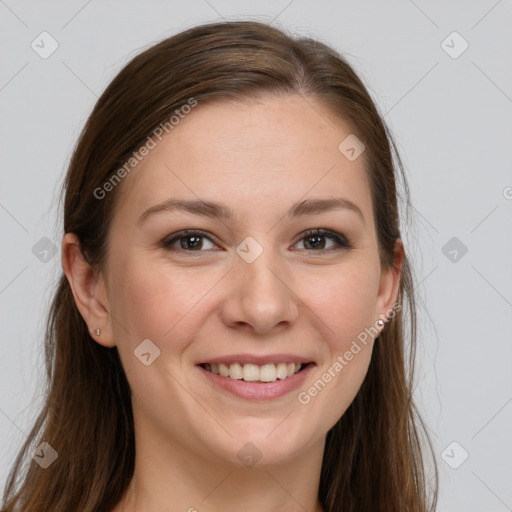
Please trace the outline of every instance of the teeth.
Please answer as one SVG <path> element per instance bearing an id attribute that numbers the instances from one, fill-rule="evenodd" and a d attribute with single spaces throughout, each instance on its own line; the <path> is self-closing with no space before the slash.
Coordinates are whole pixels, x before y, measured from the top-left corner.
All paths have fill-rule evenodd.
<path id="1" fill-rule="evenodd" d="M 287 377 L 288 375 L 287 365 L 284 363 L 279 363 L 277 366 L 276 371 L 276 375 L 278 379 L 283 379 Z"/>
<path id="2" fill-rule="evenodd" d="M 277 370 L 275 364 L 268 364 L 260 367 L 259 372 L 259 379 L 263 382 L 272 382 L 276 380 L 277 378 Z"/>
<path id="3" fill-rule="evenodd" d="M 243 369 L 241 365 L 237 363 L 235 363 L 230 365 L 229 371 L 229 375 L 232 379 L 236 379 L 238 380 L 242 379 L 245 375 Z"/>
<path id="4" fill-rule="evenodd" d="M 258 366 L 253 364 L 244 364 L 243 369 L 243 379 L 246 381 L 255 381 L 259 380 L 259 375 L 260 371 Z M 230 367 L 230 377 L 232 374 L 232 369 L 234 365 L 232 364 Z"/>
<path id="5" fill-rule="evenodd" d="M 254 364 L 243 364 L 235 363 L 228 365 L 222 364 L 206 364 L 205 368 L 213 373 L 221 376 L 239 380 L 243 380 L 249 382 L 273 382 L 278 379 L 282 380 L 293 375 L 299 371 L 302 365 L 299 363 L 288 363 L 268 364 L 259 366 Z"/>

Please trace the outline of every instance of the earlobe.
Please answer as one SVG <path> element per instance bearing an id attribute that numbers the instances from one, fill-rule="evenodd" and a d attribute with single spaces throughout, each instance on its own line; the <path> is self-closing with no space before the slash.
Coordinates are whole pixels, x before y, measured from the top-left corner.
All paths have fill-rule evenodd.
<path id="1" fill-rule="evenodd" d="M 72 291 L 75 303 L 88 327 L 91 337 L 98 343 L 109 348 L 115 345 L 110 321 L 109 308 L 104 279 L 99 271 L 92 268 L 87 261 L 80 247 L 80 243 L 77 236 L 72 233 L 66 233 L 63 238 L 62 245 L 62 266 Z"/>

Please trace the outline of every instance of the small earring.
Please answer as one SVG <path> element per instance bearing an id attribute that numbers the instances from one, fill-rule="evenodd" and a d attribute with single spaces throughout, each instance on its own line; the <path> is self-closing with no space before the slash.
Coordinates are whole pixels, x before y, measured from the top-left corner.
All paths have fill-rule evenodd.
<path id="1" fill-rule="evenodd" d="M 380 328 L 384 327 L 385 323 L 382 319 L 379 319 L 377 322 L 377 323 Z"/>
<path id="2" fill-rule="evenodd" d="M 99 336 L 101 332 L 101 331 L 100 329 L 96 329 L 93 331 L 95 335 Z"/>

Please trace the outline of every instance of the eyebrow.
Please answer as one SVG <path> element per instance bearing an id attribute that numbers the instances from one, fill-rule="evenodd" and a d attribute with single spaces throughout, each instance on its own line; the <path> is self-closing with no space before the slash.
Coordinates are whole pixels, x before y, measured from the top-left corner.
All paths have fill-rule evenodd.
<path id="1" fill-rule="evenodd" d="M 214 202 L 197 200 L 188 200 L 172 198 L 149 208 L 143 212 L 138 221 L 142 222 L 151 215 L 159 212 L 177 210 L 182 210 L 193 214 L 222 219 L 233 219 L 235 216 L 233 210 L 224 204 Z M 364 215 L 359 207 L 354 203 L 346 199 L 340 198 L 328 198 L 324 199 L 309 199 L 303 200 L 294 204 L 286 214 L 291 219 L 305 215 L 313 215 L 336 209 L 342 209 L 355 212 L 361 219 L 365 223 Z"/>

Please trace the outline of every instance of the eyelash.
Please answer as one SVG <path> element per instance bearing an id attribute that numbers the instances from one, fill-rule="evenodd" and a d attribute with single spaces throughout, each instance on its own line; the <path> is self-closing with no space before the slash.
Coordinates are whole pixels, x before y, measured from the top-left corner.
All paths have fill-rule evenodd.
<path id="1" fill-rule="evenodd" d="M 302 236 L 297 243 L 311 237 L 318 236 L 327 238 L 337 243 L 339 247 L 335 248 L 323 249 L 316 250 L 312 249 L 301 249 L 309 252 L 322 253 L 346 249 L 350 249 L 352 246 L 345 236 L 330 230 L 318 228 L 308 230 L 302 234 Z M 192 236 L 197 236 L 206 238 L 213 243 L 215 243 L 206 233 L 200 230 L 185 230 L 164 239 L 161 243 L 161 245 L 164 249 L 183 252 L 183 253 L 204 252 L 204 250 L 199 250 L 176 248 L 172 247 L 172 245 L 182 239 Z"/>

